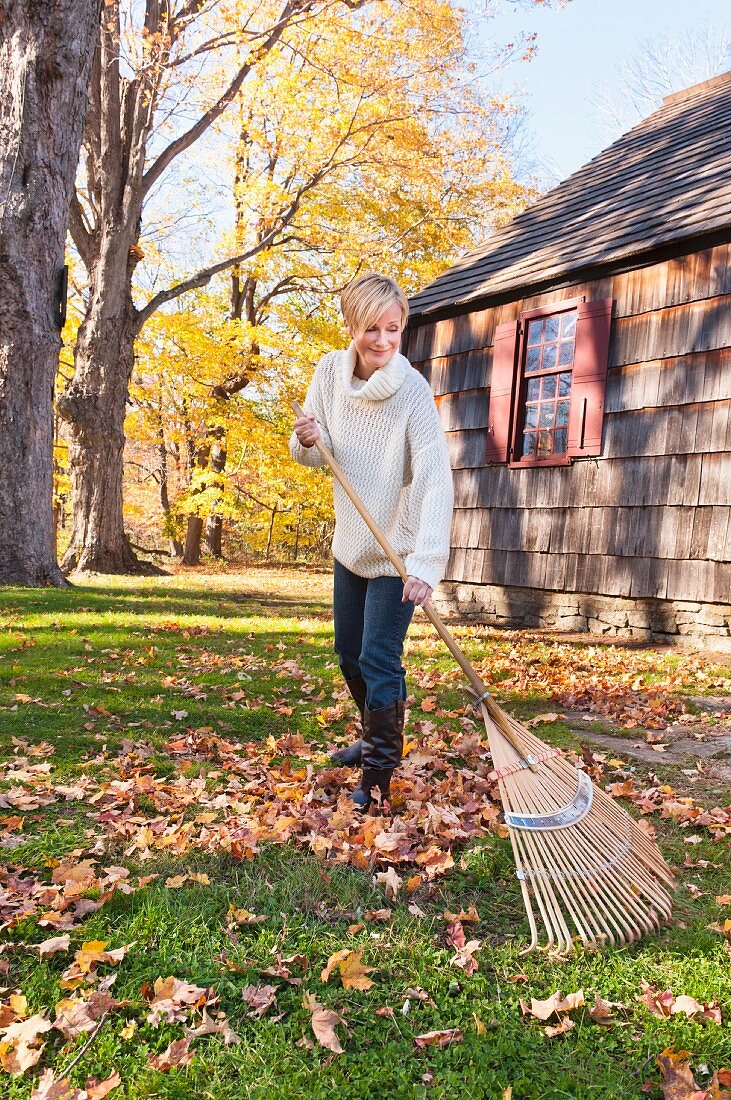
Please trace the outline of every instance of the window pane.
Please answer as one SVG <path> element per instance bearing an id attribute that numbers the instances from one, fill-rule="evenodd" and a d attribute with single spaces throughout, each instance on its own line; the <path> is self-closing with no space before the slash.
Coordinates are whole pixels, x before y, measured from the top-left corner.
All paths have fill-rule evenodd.
<path id="1" fill-rule="evenodd" d="M 557 375 L 543 376 L 542 395 L 542 399 L 550 398 L 554 398 L 556 394 L 557 379 Z"/>
<path id="2" fill-rule="evenodd" d="M 527 342 L 529 346 L 541 343 L 544 326 L 544 322 L 542 318 L 541 320 L 530 321 L 528 328 L 528 337 Z"/>
<path id="3" fill-rule="evenodd" d="M 549 429 L 548 431 L 540 431 L 538 434 L 538 457 L 552 454 L 552 433 Z"/>
<path id="4" fill-rule="evenodd" d="M 577 314 L 575 310 L 562 315 L 562 319 L 561 334 L 563 338 L 568 337 L 573 337 L 575 332 Z"/>
<path id="5" fill-rule="evenodd" d="M 560 316 L 552 316 L 545 319 L 545 335 L 544 339 L 547 341 L 553 341 L 558 338 L 559 332 Z"/>
<path id="6" fill-rule="evenodd" d="M 526 401 L 537 401 L 540 393 L 540 379 L 529 379 L 527 385 Z"/>
<path id="7" fill-rule="evenodd" d="M 571 391 L 571 373 L 562 373 L 559 377 L 559 394 L 561 397 L 568 396 Z"/>
<path id="8" fill-rule="evenodd" d="M 533 432 L 527 432 L 524 434 L 523 451 L 523 456 L 532 456 L 536 454 L 537 437 L 537 433 Z"/>
<path id="9" fill-rule="evenodd" d="M 558 346 L 557 344 L 549 344 L 543 346 L 543 356 L 542 365 L 543 369 L 552 369 L 556 367 Z"/>
<path id="10" fill-rule="evenodd" d="M 540 369 L 541 361 L 541 346 L 536 347 L 529 347 L 527 351 L 526 360 L 526 372 L 528 373 Z"/>
<path id="11" fill-rule="evenodd" d="M 557 407 L 556 424 L 561 426 L 568 425 L 570 401 L 559 401 Z"/>
<path id="12" fill-rule="evenodd" d="M 540 404 L 539 427 L 542 428 L 551 428 L 554 424 L 554 415 L 555 407 L 553 402 Z"/>
<path id="13" fill-rule="evenodd" d="M 538 411 L 539 405 L 526 405 L 525 422 L 524 426 L 526 430 L 537 427 L 538 419 Z"/>
<path id="14" fill-rule="evenodd" d="M 567 428 L 559 428 L 554 433 L 554 453 L 559 454 L 565 454 L 567 450 Z"/>
<path id="15" fill-rule="evenodd" d="M 561 341 L 558 361 L 560 366 L 569 365 L 573 363 L 574 353 L 574 344 L 573 340 Z"/>

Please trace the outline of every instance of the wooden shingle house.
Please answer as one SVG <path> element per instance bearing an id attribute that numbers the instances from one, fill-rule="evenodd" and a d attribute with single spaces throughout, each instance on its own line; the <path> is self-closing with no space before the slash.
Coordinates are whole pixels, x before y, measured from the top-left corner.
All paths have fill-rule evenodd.
<path id="1" fill-rule="evenodd" d="M 731 72 L 666 98 L 660 108 L 415 296 L 404 351 L 432 385 L 450 446 L 456 492 L 452 552 L 440 599 L 442 608 L 489 623 L 630 635 L 647 640 L 687 640 L 731 651 Z"/>

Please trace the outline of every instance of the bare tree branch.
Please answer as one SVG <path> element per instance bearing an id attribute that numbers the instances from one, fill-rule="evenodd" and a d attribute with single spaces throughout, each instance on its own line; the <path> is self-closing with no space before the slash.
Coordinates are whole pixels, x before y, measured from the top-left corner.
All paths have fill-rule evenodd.
<path id="1" fill-rule="evenodd" d="M 197 121 L 194 125 L 167 146 L 160 154 L 144 175 L 142 183 L 143 193 L 146 194 L 169 165 L 179 154 L 189 148 L 204 133 L 232 102 L 251 70 L 277 43 L 293 15 L 311 6 L 314 0 L 287 0 L 277 23 L 260 46 L 250 54 L 247 60 L 240 68 L 226 90 L 219 98 Z"/>
<path id="2" fill-rule="evenodd" d="M 92 261 L 92 243 L 91 234 L 87 225 L 83 210 L 77 195 L 74 191 L 71 197 L 71 202 L 69 214 L 69 227 L 73 242 L 87 271 L 91 271 Z"/>

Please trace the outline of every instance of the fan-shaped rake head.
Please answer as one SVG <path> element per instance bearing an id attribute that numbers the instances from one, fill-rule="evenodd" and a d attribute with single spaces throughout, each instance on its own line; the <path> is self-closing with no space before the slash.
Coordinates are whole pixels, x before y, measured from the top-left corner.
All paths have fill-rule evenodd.
<path id="1" fill-rule="evenodd" d="M 545 929 L 547 947 L 562 953 L 571 951 L 577 936 L 586 947 L 628 943 L 657 929 L 671 917 L 673 877 L 656 844 L 623 808 L 592 783 L 589 776 L 572 765 L 560 750 L 550 748 L 503 712 L 497 716 L 500 724 L 510 723 L 512 736 L 526 748 L 522 756 L 503 734 L 493 717 L 498 709 L 493 702 L 488 711 L 483 702 L 482 709 L 531 932 L 530 950 L 539 945 L 538 916 Z"/>

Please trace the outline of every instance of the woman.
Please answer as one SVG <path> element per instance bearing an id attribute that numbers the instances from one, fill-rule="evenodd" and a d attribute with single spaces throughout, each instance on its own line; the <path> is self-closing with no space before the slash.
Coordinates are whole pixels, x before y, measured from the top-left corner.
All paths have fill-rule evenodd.
<path id="1" fill-rule="evenodd" d="M 409 312 L 407 300 L 394 280 L 371 272 L 354 280 L 341 295 L 342 315 L 352 342 L 346 350 L 327 353 L 318 363 L 304 406 L 305 416 L 296 420 L 289 448 L 295 460 L 316 468 L 325 462 L 313 444 L 320 437 L 335 456 L 375 520 L 404 562 L 409 575 L 405 585 L 338 482 L 334 481 L 335 531 L 333 540 L 335 648 L 347 686 L 362 715 L 361 741 L 332 756 L 336 763 L 362 765 L 361 781 L 352 798 L 357 807 L 367 810 L 375 787 L 387 798 L 391 776 L 402 755 L 406 685 L 402 657 L 404 640 L 415 607 L 425 604 L 442 577 L 449 553 L 453 492 L 447 445 L 429 385 L 398 350 Z"/>

